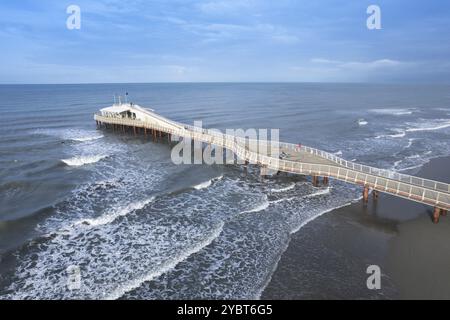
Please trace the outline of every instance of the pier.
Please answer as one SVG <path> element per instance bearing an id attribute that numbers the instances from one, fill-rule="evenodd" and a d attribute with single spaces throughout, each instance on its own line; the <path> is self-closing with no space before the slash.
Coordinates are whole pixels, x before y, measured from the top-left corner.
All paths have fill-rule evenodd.
<path id="1" fill-rule="evenodd" d="M 248 149 L 249 139 L 244 137 L 232 136 L 215 131 L 191 126 L 173 121 L 162 116 L 149 109 L 128 103 L 102 109 L 93 116 L 99 128 L 104 127 L 123 132 L 127 131 L 135 135 L 140 134 L 157 139 L 167 138 L 170 142 L 172 136 L 182 137 L 220 147 L 231 151 L 239 158 L 245 161 L 259 165 L 264 175 L 268 170 L 310 176 L 315 187 L 321 184 L 327 185 L 330 178 L 361 186 L 362 190 L 363 201 L 368 202 L 370 190 L 375 201 L 378 197 L 378 191 L 431 206 L 433 210 L 433 220 L 436 224 L 441 216 L 445 216 L 450 208 L 450 188 L 449 184 L 399 173 L 391 170 L 381 169 L 349 161 L 327 152 L 307 146 L 288 143 L 263 141 L 267 145 L 277 148 L 277 157 Z M 278 154 L 285 154 L 281 159 Z"/>

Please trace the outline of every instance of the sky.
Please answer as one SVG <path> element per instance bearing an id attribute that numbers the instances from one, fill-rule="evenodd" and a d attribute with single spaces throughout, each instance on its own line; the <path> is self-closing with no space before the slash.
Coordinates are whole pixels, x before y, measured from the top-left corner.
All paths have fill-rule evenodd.
<path id="1" fill-rule="evenodd" d="M 76 0 L 1 0 L 0 5 L 0 83 L 95 83 L 158 82 L 341 82 L 450 83 L 450 0 L 275 0 L 207 0 L 203 1 L 183 0 Z M 368 5 L 378 5 L 381 13 L 381 29 L 368 29 L 366 23 Z M 68 29 L 66 23 L 69 16 L 67 8 L 70 4 L 80 7 L 80 29 Z"/>

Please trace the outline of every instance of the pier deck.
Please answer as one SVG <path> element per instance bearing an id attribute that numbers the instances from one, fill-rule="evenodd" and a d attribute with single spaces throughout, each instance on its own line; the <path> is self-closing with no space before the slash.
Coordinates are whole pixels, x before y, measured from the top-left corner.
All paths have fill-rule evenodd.
<path id="1" fill-rule="evenodd" d="M 159 134 L 172 135 L 187 138 L 222 147 L 230 150 L 239 158 L 272 170 L 304 175 L 313 176 L 313 182 L 317 183 L 319 177 L 323 177 L 325 184 L 331 178 L 363 186 L 363 199 L 367 201 L 369 188 L 373 190 L 376 198 L 378 191 L 432 206 L 434 207 L 434 222 L 438 221 L 440 215 L 444 215 L 450 208 L 450 185 L 446 183 L 425 179 L 388 170 L 376 168 L 345 160 L 330 153 L 310 147 L 280 142 L 274 147 L 279 148 L 272 154 L 285 154 L 282 158 L 249 150 L 248 146 L 249 140 L 245 138 L 222 134 L 212 130 L 199 128 L 172 121 L 144 108 L 145 119 L 137 119 L 113 117 L 100 114 L 95 114 L 94 118 L 98 125 L 106 125 L 118 128 L 131 127 L 136 134 L 136 128 L 145 130 L 149 130 L 150 134 Z"/>

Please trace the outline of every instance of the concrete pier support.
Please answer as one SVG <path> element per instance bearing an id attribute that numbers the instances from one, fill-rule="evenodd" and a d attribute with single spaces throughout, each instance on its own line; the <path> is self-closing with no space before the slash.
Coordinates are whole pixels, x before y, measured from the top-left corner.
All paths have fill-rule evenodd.
<path id="1" fill-rule="evenodd" d="M 372 191 L 373 196 L 373 200 L 376 201 L 378 199 L 379 195 L 379 191 L 375 190 Z"/>
<path id="2" fill-rule="evenodd" d="M 329 177 L 323 177 L 323 185 L 327 186 L 329 183 Z"/>
<path id="3" fill-rule="evenodd" d="M 441 209 L 436 207 L 434 208 L 433 217 L 433 222 L 438 224 L 439 220 L 441 213 Z"/>
<path id="4" fill-rule="evenodd" d="M 364 185 L 363 194 L 363 202 L 366 202 L 364 203 L 368 202 L 369 194 L 369 187 L 365 186 Z"/>
<path id="5" fill-rule="evenodd" d="M 319 177 L 315 175 L 313 175 L 312 178 L 312 182 L 313 186 L 317 187 L 319 184 Z"/>

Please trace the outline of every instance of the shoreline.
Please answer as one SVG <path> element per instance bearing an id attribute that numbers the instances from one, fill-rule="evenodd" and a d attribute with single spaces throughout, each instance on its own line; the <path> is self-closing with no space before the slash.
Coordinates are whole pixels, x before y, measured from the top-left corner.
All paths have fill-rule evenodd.
<path id="1" fill-rule="evenodd" d="M 261 299 L 438 299 L 450 298 L 450 276 L 444 272 L 450 268 L 450 246 L 446 241 L 450 235 L 450 217 L 441 217 L 439 224 L 433 224 L 431 218 L 432 208 L 412 201 L 381 193 L 377 202 L 373 201 L 371 196 L 366 206 L 360 201 L 326 212 L 302 227 L 302 231 L 292 234 L 288 247 L 281 256 L 276 269 L 261 295 Z M 416 176 L 450 182 L 450 156 L 432 159 L 423 165 Z M 370 265 L 379 265 L 381 272 L 381 290 L 369 290 L 366 285 L 367 277 L 366 269 Z"/>

